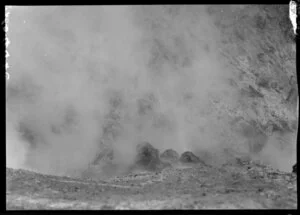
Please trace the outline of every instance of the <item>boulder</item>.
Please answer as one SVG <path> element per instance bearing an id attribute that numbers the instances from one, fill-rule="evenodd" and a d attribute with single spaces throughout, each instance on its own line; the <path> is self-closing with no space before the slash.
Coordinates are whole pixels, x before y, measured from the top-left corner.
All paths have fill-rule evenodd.
<path id="1" fill-rule="evenodd" d="M 142 143 L 137 145 L 136 149 L 137 151 L 136 162 L 135 162 L 137 165 L 142 167 L 146 169 L 155 169 L 155 168 L 160 162 L 159 155 L 159 151 L 153 147 L 150 143 L 146 142 L 144 142 Z"/>
<path id="2" fill-rule="evenodd" d="M 297 174 L 297 162 L 293 167 L 293 171 L 292 172 Z"/>
<path id="3" fill-rule="evenodd" d="M 197 163 L 201 162 L 200 158 L 199 158 L 191 152 L 190 151 L 186 151 L 188 152 L 185 152 L 181 155 L 180 160 L 183 163 Z"/>
<path id="4" fill-rule="evenodd" d="M 135 169 L 141 169 L 151 171 L 159 171 L 171 165 L 167 163 L 161 161 L 159 157 L 159 151 L 153 147 L 150 143 L 146 142 L 144 142 L 142 143 L 137 145 L 136 150 L 137 148 L 137 154 L 134 167 L 132 168 Z"/>
<path id="5" fill-rule="evenodd" d="M 180 156 L 179 155 L 175 150 L 171 149 L 168 149 L 164 151 L 160 156 L 161 159 L 165 161 L 171 162 L 175 162 L 178 161 Z"/>

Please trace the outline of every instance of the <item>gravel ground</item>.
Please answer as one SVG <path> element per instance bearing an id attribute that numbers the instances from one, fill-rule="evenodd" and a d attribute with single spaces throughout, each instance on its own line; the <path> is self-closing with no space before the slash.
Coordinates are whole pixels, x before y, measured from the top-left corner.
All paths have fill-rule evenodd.
<path id="1" fill-rule="evenodd" d="M 250 163 L 243 166 L 234 166 L 234 164 L 228 164 L 218 168 L 202 165 L 182 168 L 178 167 L 172 167 L 166 168 L 159 172 L 136 172 L 131 174 L 115 177 L 105 181 L 85 180 L 74 178 L 54 176 L 40 174 L 25 170 L 7 168 L 6 174 L 7 186 L 7 210 L 32 209 L 36 210 L 41 209 L 134 209 L 225 209 L 241 209 L 245 208 L 250 209 L 297 209 L 297 198 L 296 175 L 291 173 L 285 173 L 273 170 L 271 168 L 254 163 Z"/>

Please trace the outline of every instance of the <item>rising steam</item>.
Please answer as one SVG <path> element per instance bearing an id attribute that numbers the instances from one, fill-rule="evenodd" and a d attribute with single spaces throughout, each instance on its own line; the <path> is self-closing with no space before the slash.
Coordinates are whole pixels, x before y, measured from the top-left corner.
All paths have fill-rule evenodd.
<path id="1" fill-rule="evenodd" d="M 227 82 L 233 74 L 220 57 L 219 44 L 222 36 L 208 14 L 205 6 L 102 6 L 82 7 L 68 6 L 66 7 L 14 7 L 11 12 L 8 36 L 11 42 L 9 48 L 10 79 L 7 85 L 6 124 L 7 166 L 19 168 L 27 168 L 46 173 L 57 174 L 79 175 L 84 171 L 100 152 L 108 148 L 114 150 L 115 164 L 126 167 L 132 163 L 135 156 L 135 147 L 140 142 L 147 141 L 160 150 L 171 148 L 181 153 L 187 150 L 222 153 L 223 148 L 230 147 L 241 152 L 246 152 L 245 137 L 231 127 L 229 117 L 223 114 L 214 104 L 228 104 L 234 107 L 238 100 L 238 92 Z"/>

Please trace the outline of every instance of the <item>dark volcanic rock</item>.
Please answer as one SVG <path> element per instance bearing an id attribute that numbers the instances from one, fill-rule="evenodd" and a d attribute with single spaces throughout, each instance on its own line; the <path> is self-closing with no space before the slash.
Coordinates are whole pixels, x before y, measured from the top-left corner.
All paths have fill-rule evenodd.
<path id="1" fill-rule="evenodd" d="M 160 158 L 166 161 L 175 162 L 179 160 L 179 155 L 175 150 L 171 149 L 168 149 L 164 151 L 160 156 Z"/>
<path id="2" fill-rule="evenodd" d="M 146 169 L 150 169 L 152 170 L 157 169 L 157 168 L 161 163 L 160 159 L 159 158 L 159 151 L 153 147 L 150 143 L 146 142 L 140 143 L 142 144 L 137 145 L 137 152 L 136 163 L 137 165 Z"/>
<path id="3" fill-rule="evenodd" d="M 297 173 L 297 162 L 293 167 L 293 171 L 291 172 L 296 173 Z"/>
<path id="4" fill-rule="evenodd" d="M 180 160 L 181 162 L 186 163 L 198 163 L 202 161 L 195 155 L 191 152 L 187 151 L 188 152 L 185 152 L 181 155 Z"/>

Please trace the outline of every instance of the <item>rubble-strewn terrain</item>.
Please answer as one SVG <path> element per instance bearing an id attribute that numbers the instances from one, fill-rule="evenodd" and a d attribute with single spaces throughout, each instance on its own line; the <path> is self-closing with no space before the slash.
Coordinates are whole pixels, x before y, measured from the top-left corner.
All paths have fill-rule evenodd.
<path id="1" fill-rule="evenodd" d="M 158 172 L 140 171 L 126 175 L 114 177 L 108 180 L 85 180 L 73 178 L 46 175 L 24 170 L 7 168 L 6 172 L 7 190 L 7 210 L 32 209 L 92 209 L 187 209 L 240 209 L 244 208 L 261 209 L 297 209 L 297 188 L 296 173 L 285 173 L 271 169 L 258 163 L 237 159 L 236 162 L 228 163 L 218 167 L 200 164 L 196 166 L 187 166 L 179 165 L 172 167 L 168 167 Z"/>
<path id="2" fill-rule="evenodd" d="M 252 160 L 247 156 L 240 156 L 217 166 L 208 165 L 191 152 L 185 152 L 176 160 L 166 162 L 167 157 L 173 158 L 178 153 L 173 150 L 167 150 L 159 156 L 159 151 L 146 141 L 137 146 L 137 155 L 135 161 L 127 171 L 122 173 L 112 172 L 111 177 L 89 176 L 83 174 L 81 178 L 63 177 L 40 174 L 31 171 L 7 168 L 7 209 L 187 209 L 222 208 L 268 208 L 293 209 L 297 208 L 297 188 L 296 173 L 284 173 L 273 169 L 257 161 Z M 112 168 L 113 157 L 108 162 L 104 156 L 99 162 L 106 163 L 108 168 Z M 112 156 L 109 151 L 106 156 Z M 108 175 L 103 170 L 101 174 Z"/>

